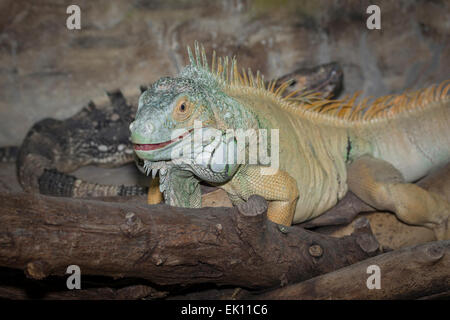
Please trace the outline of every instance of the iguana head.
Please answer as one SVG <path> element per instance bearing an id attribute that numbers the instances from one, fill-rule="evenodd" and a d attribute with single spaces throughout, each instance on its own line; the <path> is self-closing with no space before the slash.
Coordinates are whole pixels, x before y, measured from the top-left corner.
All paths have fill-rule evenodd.
<path id="1" fill-rule="evenodd" d="M 257 119 L 252 113 L 248 111 L 237 101 L 227 94 L 225 88 L 228 83 L 221 72 L 214 72 L 209 68 L 203 51 L 196 45 L 196 53 L 195 58 L 189 49 L 190 64 L 178 76 L 173 78 L 167 77 L 160 79 L 141 95 L 135 120 L 130 126 L 131 137 L 137 157 L 148 162 L 169 161 L 180 159 L 189 159 L 207 165 L 207 169 L 217 172 L 225 171 L 230 174 L 236 169 L 236 165 L 229 166 L 226 160 L 217 161 L 218 150 L 226 149 L 229 144 L 235 143 L 235 141 L 225 141 L 224 136 L 227 129 L 232 129 L 257 127 Z M 191 144 L 190 152 L 181 151 L 189 144 Z M 201 133 L 200 141 L 196 137 L 196 133 Z"/>
<path id="2" fill-rule="evenodd" d="M 210 127 L 214 128 L 216 124 L 214 115 L 211 105 L 211 100 L 208 94 L 211 90 L 203 85 L 189 78 L 177 77 L 179 78 L 163 78 L 156 82 L 146 91 L 141 95 L 135 120 L 130 126 L 132 140 L 137 156 L 143 159 L 153 161 L 169 160 L 173 159 L 173 151 L 175 147 L 179 147 L 183 142 L 188 140 L 192 136 L 195 124 L 201 122 L 203 128 Z"/>

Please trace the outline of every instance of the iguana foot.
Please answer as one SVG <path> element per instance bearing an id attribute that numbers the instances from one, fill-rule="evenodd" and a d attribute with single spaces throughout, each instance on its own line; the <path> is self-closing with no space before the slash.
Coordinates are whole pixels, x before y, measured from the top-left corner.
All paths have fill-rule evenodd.
<path id="1" fill-rule="evenodd" d="M 158 204 L 163 202 L 163 195 L 161 191 L 160 192 L 159 181 L 159 177 L 156 177 L 151 180 L 147 196 L 147 203 L 150 204 Z"/>
<path id="2" fill-rule="evenodd" d="M 269 201 L 267 215 L 269 220 L 280 225 L 291 226 L 299 194 L 296 182 L 289 174 L 284 171 L 279 170 L 275 173 L 270 175 L 263 175 L 261 169 L 265 167 L 256 166 L 244 166 L 238 171 L 231 181 L 220 187 L 228 193 L 233 204 L 245 201 L 252 195 L 260 195 Z"/>

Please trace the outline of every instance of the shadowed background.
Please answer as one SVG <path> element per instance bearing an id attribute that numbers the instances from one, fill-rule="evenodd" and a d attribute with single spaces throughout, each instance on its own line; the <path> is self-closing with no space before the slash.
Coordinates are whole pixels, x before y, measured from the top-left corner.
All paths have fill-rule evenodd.
<path id="1" fill-rule="evenodd" d="M 267 79 L 282 75 L 298 67 L 310 66 L 331 61 L 340 61 L 344 71 L 344 95 L 360 90 L 366 95 L 378 95 L 398 92 L 408 88 L 419 88 L 449 78 L 450 64 L 450 2 L 445 0 L 429 1 L 410 0 L 396 1 L 265 1 L 261 0 L 193 1 L 156 0 L 112 1 L 0 0 L 0 145 L 19 145 L 33 122 L 46 117 L 65 118 L 72 115 L 90 100 L 103 95 L 106 90 L 135 87 L 141 84 L 150 83 L 163 76 L 174 75 L 186 64 L 185 47 L 197 40 L 204 44 L 208 52 L 214 47 L 219 55 L 236 55 L 240 66 L 261 70 Z M 81 30 L 67 30 L 66 25 L 66 7 L 75 3 L 81 7 Z M 366 7 L 374 3 L 381 7 L 381 30 L 367 30 L 366 25 Z"/>

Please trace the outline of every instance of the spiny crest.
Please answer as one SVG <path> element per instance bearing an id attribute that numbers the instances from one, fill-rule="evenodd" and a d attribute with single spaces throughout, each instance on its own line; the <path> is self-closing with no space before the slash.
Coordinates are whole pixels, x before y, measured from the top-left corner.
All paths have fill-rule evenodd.
<path id="1" fill-rule="evenodd" d="M 189 46 L 187 48 L 190 64 L 182 75 L 190 74 L 195 76 L 197 80 L 209 81 L 209 85 L 212 86 L 216 83 L 220 85 L 237 86 L 263 90 L 261 91 L 273 94 L 276 98 L 287 101 L 294 101 L 309 104 L 322 99 L 323 95 L 319 92 L 314 92 L 306 91 L 302 88 L 285 94 L 287 89 L 291 84 L 293 80 L 290 80 L 279 83 L 278 79 L 275 79 L 266 84 L 264 77 L 258 69 L 255 75 L 249 67 L 246 71 L 243 67 L 240 73 L 236 58 L 222 57 L 217 58 L 214 50 L 212 54 L 211 66 L 209 66 L 204 47 L 195 40 L 194 47 L 194 54 Z"/>
<path id="2" fill-rule="evenodd" d="M 422 109 L 434 102 L 446 98 L 450 88 L 450 80 L 445 81 L 439 85 L 413 92 L 408 92 L 398 95 L 390 95 L 378 98 L 367 97 L 357 102 L 360 93 L 338 100 L 323 99 L 321 93 L 315 92 L 305 92 L 303 88 L 284 94 L 292 81 L 287 81 L 280 84 L 275 79 L 266 85 L 264 78 L 258 70 L 255 76 L 250 68 L 246 71 L 239 72 L 236 58 L 229 59 L 228 57 L 216 59 L 216 51 L 212 53 L 211 66 L 209 66 L 204 47 L 196 41 L 194 45 L 194 55 L 188 45 L 188 51 L 190 66 L 197 73 L 219 85 L 240 86 L 264 90 L 284 102 L 283 104 L 296 113 L 323 116 L 329 119 L 337 119 L 349 121 L 360 121 L 393 117 L 401 112 Z"/>
<path id="3" fill-rule="evenodd" d="M 377 98 L 365 98 L 356 103 L 359 93 L 357 93 L 351 97 L 347 97 L 340 100 L 316 99 L 310 103 L 305 103 L 307 96 L 302 98 L 302 104 L 297 108 L 306 113 L 314 113 L 329 116 L 329 117 L 351 121 L 360 121 L 393 117 L 401 113 L 425 108 L 433 103 L 447 98 L 450 87 L 450 80 L 442 82 L 439 86 L 432 86 L 428 88 L 412 92 L 408 92 L 398 95 L 390 95 Z M 293 101 L 298 100 L 294 97 Z"/>
<path id="4" fill-rule="evenodd" d="M 191 68 L 201 73 L 206 71 L 212 75 L 221 85 L 236 85 L 262 89 L 266 89 L 263 75 L 258 70 L 255 76 L 250 68 L 246 72 L 243 68 L 241 73 L 238 69 L 237 59 L 234 56 L 231 60 L 229 57 L 216 57 L 216 52 L 213 51 L 211 62 L 211 66 L 209 66 L 204 47 L 196 41 L 194 44 L 194 53 L 192 53 L 191 49 L 188 45 L 187 49 Z M 286 89 L 289 84 L 289 82 L 287 82 Z"/>

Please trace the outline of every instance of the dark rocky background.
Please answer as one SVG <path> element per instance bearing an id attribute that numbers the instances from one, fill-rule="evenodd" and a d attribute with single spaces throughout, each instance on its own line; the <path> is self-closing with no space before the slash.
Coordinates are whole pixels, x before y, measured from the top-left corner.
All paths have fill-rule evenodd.
<path id="1" fill-rule="evenodd" d="M 450 2 L 446 0 L 424 1 L 417 0 L 377 1 L 344 0 L 294 1 L 245 0 L 215 1 L 134 0 L 130 1 L 92 0 L 0 0 L 0 145 L 19 144 L 30 126 L 36 121 L 45 117 L 65 118 L 75 113 L 92 98 L 102 96 L 105 90 L 134 87 L 144 83 L 150 83 L 162 76 L 175 74 L 186 62 L 185 47 L 198 39 L 208 50 L 213 48 L 221 55 L 236 55 L 241 66 L 259 69 L 269 78 L 281 75 L 297 67 L 335 61 L 342 63 L 345 75 L 344 94 L 362 90 L 365 95 L 379 95 L 402 91 L 406 88 L 417 88 L 448 79 L 450 68 Z M 81 30 L 70 31 L 66 27 L 66 7 L 72 3 L 81 6 Z M 371 3 L 381 6 L 381 30 L 367 30 L 366 25 L 366 9 Z"/>

